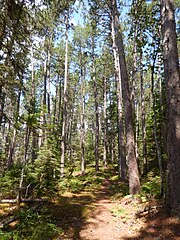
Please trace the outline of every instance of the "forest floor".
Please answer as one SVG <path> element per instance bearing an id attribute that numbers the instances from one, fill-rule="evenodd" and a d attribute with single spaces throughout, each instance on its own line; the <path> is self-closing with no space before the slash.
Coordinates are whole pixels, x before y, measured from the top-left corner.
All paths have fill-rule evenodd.
<path id="1" fill-rule="evenodd" d="M 42 213 L 48 216 L 51 216 L 51 220 L 61 231 L 54 235 L 54 237 L 47 237 L 45 228 L 38 238 L 36 232 L 35 236 L 37 237 L 25 238 L 22 239 L 35 239 L 42 240 L 46 239 L 59 240 L 143 240 L 141 239 L 148 240 L 180 240 L 180 221 L 177 217 L 173 217 L 166 214 L 161 200 L 153 198 L 141 197 L 132 198 L 128 193 L 128 184 L 120 181 L 113 169 L 108 169 L 90 178 L 77 174 L 73 179 L 81 179 L 82 186 L 81 191 L 77 186 L 77 190 L 72 193 L 72 191 L 67 191 L 50 201 L 44 203 L 39 212 L 39 217 Z M 32 226 L 36 227 L 38 223 L 31 223 Z M 9 239 L 17 239 L 15 238 L 6 238 Z M 9 226 L 13 228 L 16 226 Z"/>

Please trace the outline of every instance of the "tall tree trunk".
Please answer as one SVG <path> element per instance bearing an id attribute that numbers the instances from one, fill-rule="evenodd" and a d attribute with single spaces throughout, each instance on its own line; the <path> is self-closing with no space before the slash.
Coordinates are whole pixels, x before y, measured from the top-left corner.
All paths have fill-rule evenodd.
<path id="1" fill-rule="evenodd" d="M 115 150 L 114 152 L 115 140 L 115 132 L 114 125 L 113 114 L 114 116 L 113 111 L 113 106 L 115 105 L 114 100 L 115 102 L 113 94 L 110 94 L 110 121 L 111 119 L 110 125 L 111 123 L 110 128 L 110 134 L 109 139 L 110 137 L 109 146 L 109 153 L 112 165 L 113 163 L 114 165 L 114 156 L 115 154 L 114 155 Z M 113 88 L 114 90 L 114 85 Z"/>
<path id="2" fill-rule="evenodd" d="M 21 199 L 22 191 L 23 184 L 25 171 L 26 166 L 28 159 L 27 161 L 28 146 L 29 144 L 30 132 L 31 134 L 30 129 L 28 125 L 26 127 L 26 131 L 24 143 L 24 157 L 22 162 L 22 166 L 20 178 L 19 185 L 18 193 L 16 198 L 17 202 L 17 207 L 20 208 Z"/>
<path id="3" fill-rule="evenodd" d="M 175 212 L 179 214 L 180 210 L 180 187 L 179 189 L 180 181 L 180 119 L 180 98 L 179 100 L 180 92 L 180 74 L 178 57 L 177 42 L 176 30 L 174 14 L 174 8 L 172 0 L 161 0 L 161 10 L 162 32 L 163 43 L 164 65 L 164 73 L 166 85 L 167 105 L 167 140 L 168 162 L 168 181 L 167 185 L 168 188 L 166 196 L 166 206 L 170 211 Z"/>
<path id="4" fill-rule="evenodd" d="M 47 61 L 47 103 L 48 119 L 48 123 L 51 124 L 51 116 L 50 101 L 50 91 L 51 93 L 50 84 L 50 61 L 51 55 L 50 50 L 51 44 L 51 40 L 50 40 L 48 52 Z"/>
<path id="5" fill-rule="evenodd" d="M 44 80 L 44 84 L 43 88 L 44 86 L 43 99 L 43 124 L 46 124 L 46 111 L 47 105 L 46 107 L 47 99 L 47 59 L 45 59 L 44 62 L 44 71 L 43 69 L 44 73 L 43 71 Z"/>
<path id="6" fill-rule="evenodd" d="M 4 111 L 5 99 L 6 94 L 3 92 L 3 89 L 1 85 L 0 86 L 0 107 L 1 105 L 0 112 L 0 128 L 1 126 L 4 115 Z"/>
<path id="7" fill-rule="evenodd" d="M 15 149 L 16 141 L 17 134 L 17 130 L 16 126 L 15 126 L 18 120 L 19 113 L 20 107 L 20 106 L 21 90 L 19 90 L 17 102 L 17 107 L 16 112 L 17 116 L 15 121 L 13 133 L 13 137 L 11 143 L 9 147 L 8 162 L 8 166 L 7 166 L 9 170 L 12 167 L 13 163 L 13 158 Z"/>
<path id="8" fill-rule="evenodd" d="M 118 109 L 118 154 L 119 172 L 122 180 L 125 180 L 126 176 L 126 163 L 125 154 L 124 135 L 123 116 L 123 110 L 122 91 L 122 86 L 121 77 L 119 57 L 118 47 L 116 39 L 116 33 L 117 29 L 116 29 L 119 22 L 116 21 L 119 20 L 115 18 L 115 14 L 114 16 L 112 12 L 111 19 L 111 33 L 113 44 L 113 50 L 114 56 L 115 68 L 116 88 L 117 106 L 118 106 L 117 111 Z"/>
<path id="9" fill-rule="evenodd" d="M 44 80 L 43 87 L 43 93 L 41 101 L 41 111 L 40 124 L 39 137 L 38 142 L 39 148 L 40 148 L 46 139 L 46 125 L 47 121 L 46 117 L 47 105 L 47 58 L 45 58 L 43 68 L 43 76 Z"/>
<path id="10" fill-rule="evenodd" d="M 118 13 L 116 0 L 112 0 L 110 3 L 111 16 L 111 20 L 114 25 L 115 43 L 118 48 L 118 52 L 117 50 L 119 60 L 119 64 L 121 81 L 122 91 L 122 95 L 124 102 L 125 128 L 126 126 L 126 143 L 127 159 L 128 163 L 129 183 L 129 190 L 131 195 L 138 194 L 140 191 L 140 186 L 139 175 L 136 157 L 135 150 L 135 144 L 133 126 L 133 120 L 132 105 L 130 100 L 129 87 L 129 82 L 126 65 L 124 48 L 122 34 L 120 27 L 119 20 L 119 13 Z"/>
<path id="11" fill-rule="evenodd" d="M 104 76 L 103 81 L 103 109 L 104 125 L 104 142 L 103 155 L 103 159 L 104 167 L 107 167 L 107 80 Z"/>
<path id="12" fill-rule="evenodd" d="M 85 66 L 83 66 L 82 60 L 84 59 L 81 59 L 81 105 L 82 103 L 81 108 L 81 117 L 80 115 L 81 121 L 81 144 L 80 142 L 81 150 L 81 173 L 84 174 L 85 172 Z"/>
<path id="13" fill-rule="evenodd" d="M 36 103 L 35 94 L 35 80 L 34 67 L 34 63 L 33 48 L 31 48 L 31 98 L 30 102 L 31 112 L 33 114 L 35 114 L 35 107 Z M 36 127 L 32 126 L 32 163 L 34 163 L 34 159 L 35 160 L 37 156 L 36 152 L 37 148 L 37 136 Z"/>
<path id="14" fill-rule="evenodd" d="M 131 96 L 132 109 L 133 115 L 133 121 L 135 128 L 135 151 L 137 160 L 137 162 L 139 157 L 138 148 L 138 142 L 139 124 L 138 120 L 139 116 L 136 113 L 140 112 L 139 111 L 139 104 L 138 97 L 136 97 L 136 101 L 137 101 L 135 104 L 135 85 L 138 85 L 138 81 L 137 70 L 138 66 L 137 59 L 137 36 L 138 32 L 137 19 L 135 19 L 135 24 L 134 22 L 135 27 L 134 36 L 133 56 L 133 69 L 132 71 Z M 135 8 L 136 13 L 134 14 L 137 14 L 137 10 Z"/>
<path id="15" fill-rule="evenodd" d="M 96 74 L 95 67 L 95 52 L 94 54 L 95 48 L 95 40 L 93 35 L 92 38 L 92 68 L 93 74 L 94 94 L 95 113 L 95 151 L 94 149 L 95 157 L 95 169 L 97 173 L 99 170 L 99 149 L 98 151 L 99 145 L 99 118 L 98 101 L 97 84 Z"/>
<path id="16" fill-rule="evenodd" d="M 144 83 L 143 74 L 142 57 L 142 52 L 141 50 L 140 57 L 140 83 L 141 95 L 140 93 L 141 99 L 141 129 L 142 133 L 143 155 L 143 175 L 146 176 L 148 171 L 147 166 L 147 153 L 146 136 L 146 121 L 145 100 L 145 96 Z"/>
<path id="17" fill-rule="evenodd" d="M 151 69 L 151 90 L 153 102 L 153 106 L 154 120 L 153 130 L 154 134 L 155 143 L 157 155 L 159 168 L 160 172 L 160 194 L 163 195 L 163 180 L 164 176 L 163 175 L 163 170 L 161 152 L 160 139 L 158 138 L 157 123 L 157 116 L 155 107 L 156 103 L 156 99 L 154 89 L 154 74 L 155 62 L 155 58 L 152 66 Z"/>
<path id="18" fill-rule="evenodd" d="M 63 109 L 62 124 L 62 128 L 61 151 L 61 167 L 60 165 L 61 177 L 65 176 L 64 175 L 64 171 L 65 157 L 65 148 L 66 134 L 66 130 L 67 112 L 67 92 L 68 74 L 68 32 L 69 24 L 68 13 L 66 16 L 66 39 L 65 56 L 65 67 L 64 84 L 64 96 Z"/>
<path id="19" fill-rule="evenodd" d="M 60 76 L 59 78 L 59 74 L 58 74 L 55 87 L 55 98 L 52 100 L 54 100 L 53 113 L 53 131 L 55 134 L 55 129 L 57 122 L 58 116 L 57 118 L 58 112 L 58 107 L 57 109 L 58 103 L 58 99 L 59 85 L 58 87 Z"/>

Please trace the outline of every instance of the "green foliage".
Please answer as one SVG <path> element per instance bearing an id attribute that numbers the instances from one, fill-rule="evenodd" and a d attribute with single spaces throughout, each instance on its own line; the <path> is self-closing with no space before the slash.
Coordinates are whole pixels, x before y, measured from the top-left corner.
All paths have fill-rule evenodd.
<path id="1" fill-rule="evenodd" d="M 119 206 L 115 207 L 111 209 L 112 214 L 118 217 L 120 217 L 121 215 L 121 217 L 126 215 L 126 210 L 123 208 Z"/>
<path id="2" fill-rule="evenodd" d="M 54 236 L 62 233 L 62 230 L 56 226 L 52 216 L 48 214 L 45 207 L 43 208 L 42 208 L 40 213 L 30 210 L 24 210 L 20 212 L 19 213 L 19 221 L 14 230 L 10 232 L 8 232 L 1 230 L 0 233 L 0 240 L 12 240 L 10 239 L 17 240 L 22 240 L 20 239 L 27 240 L 48 240 L 52 238 Z"/>
<path id="3" fill-rule="evenodd" d="M 147 177 L 147 178 L 143 184 L 142 184 L 141 188 L 142 192 L 141 190 L 142 195 L 146 195 L 151 197 L 152 196 L 156 197 L 160 196 L 160 177 L 158 176 L 154 176 L 154 173 L 152 172 L 150 172 Z"/>
<path id="4" fill-rule="evenodd" d="M 19 179 L 21 171 L 21 164 L 16 164 L 8 171 L 7 171 L 5 175 L 1 177 L 0 186 L 1 192 L 1 196 L 8 197 L 6 196 L 13 197 L 13 199 L 16 195 L 19 182 Z"/>
<path id="5" fill-rule="evenodd" d="M 51 196 L 51 194 L 55 193 L 58 180 L 59 180 L 60 175 L 60 171 L 59 156 L 56 150 L 53 146 L 54 142 L 50 140 L 48 140 L 46 144 L 42 147 L 38 153 L 38 156 L 29 174 L 32 178 L 34 183 L 35 183 L 35 190 L 37 195 L 42 195 L 46 194 Z"/>
<path id="6" fill-rule="evenodd" d="M 65 178 L 61 180 L 58 186 L 59 186 L 59 190 L 62 192 L 68 191 L 73 192 L 77 192 L 83 189 L 83 184 L 81 180 L 77 177 L 73 177 L 69 178 Z"/>

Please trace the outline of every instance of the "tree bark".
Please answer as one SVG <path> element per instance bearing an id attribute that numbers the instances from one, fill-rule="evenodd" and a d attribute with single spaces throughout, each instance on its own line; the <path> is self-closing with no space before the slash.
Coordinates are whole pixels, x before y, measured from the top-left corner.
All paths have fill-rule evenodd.
<path id="1" fill-rule="evenodd" d="M 68 33 L 69 23 L 68 14 L 66 17 L 66 40 L 65 57 L 65 67 L 64 84 L 64 97 L 63 108 L 62 125 L 62 131 L 61 148 L 61 165 L 60 169 L 61 173 L 61 177 L 65 176 L 64 175 L 64 171 L 65 157 L 65 146 L 66 134 L 66 130 L 67 112 L 67 92 L 68 74 Z"/>
<path id="2" fill-rule="evenodd" d="M 103 109 L 104 125 L 104 142 L 103 155 L 103 159 L 104 167 L 107 167 L 107 80 L 104 76 L 103 81 Z"/>
<path id="3" fill-rule="evenodd" d="M 155 143 L 157 155 L 158 162 L 160 174 L 160 193 L 163 197 L 163 170 L 161 152 L 161 148 L 158 137 L 157 126 L 157 116 L 155 107 L 156 103 L 156 99 L 154 89 L 154 72 L 155 64 L 155 60 L 154 58 L 153 66 L 151 68 L 151 89 L 153 104 L 154 121 L 153 128 Z"/>
<path id="4" fill-rule="evenodd" d="M 80 115 L 81 123 L 81 144 L 80 142 L 81 150 L 81 173 L 84 174 L 85 174 L 85 66 L 83 66 L 82 51 L 81 54 L 81 117 Z"/>
<path id="5" fill-rule="evenodd" d="M 119 64 L 121 81 L 122 89 L 122 95 L 124 102 L 125 127 L 126 129 L 126 143 L 127 159 L 128 163 L 129 183 L 129 190 L 131 195 L 138 194 L 140 191 L 140 186 L 139 175 L 136 157 L 135 150 L 134 130 L 133 129 L 133 120 L 132 105 L 130 100 L 129 87 L 129 82 L 125 58 L 125 54 L 122 35 L 119 22 L 119 13 L 118 13 L 116 0 L 112 0 L 110 3 L 111 17 L 111 21 L 114 22 L 115 29 L 114 29 L 116 45 L 117 45 L 118 49 Z"/>
<path id="6" fill-rule="evenodd" d="M 12 167 L 13 163 L 13 158 L 16 144 L 17 132 L 17 126 L 14 126 L 13 135 L 13 137 L 9 148 L 8 161 L 8 166 L 7 166 L 9 170 Z M 21 94 L 21 90 L 19 90 L 17 102 L 17 107 L 16 112 L 17 110 L 17 116 L 15 121 L 15 125 L 17 123 L 19 115 L 20 105 Z"/>
<path id="7" fill-rule="evenodd" d="M 113 44 L 113 48 L 115 67 L 116 89 L 117 106 L 118 116 L 118 153 L 119 173 L 122 180 L 125 180 L 126 176 L 126 165 L 125 152 L 124 135 L 123 116 L 123 109 L 122 90 L 122 83 L 121 78 L 119 52 L 116 36 L 116 31 L 119 24 L 119 21 L 117 17 L 114 13 L 112 13 L 111 18 L 111 33 Z"/>
<path id="8" fill-rule="evenodd" d="M 96 73 L 95 66 L 95 56 L 94 52 L 95 48 L 95 40 L 93 35 L 92 38 L 92 72 L 93 76 L 94 92 L 94 98 L 95 116 L 95 147 L 94 151 L 95 157 L 95 169 L 97 173 L 99 170 L 99 149 L 98 151 L 99 145 L 99 119 L 98 102 L 97 85 Z"/>
<path id="9" fill-rule="evenodd" d="M 180 187 L 179 189 L 180 182 L 180 75 L 177 45 L 177 40 L 175 22 L 173 0 L 161 0 L 161 10 L 162 32 L 163 47 L 164 61 L 164 74 L 166 86 L 167 106 L 167 141 L 168 163 L 168 174 L 167 178 L 168 182 L 167 184 L 166 203 L 166 208 L 172 212 L 180 213 Z"/>
<path id="10" fill-rule="evenodd" d="M 145 102 L 145 96 L 144 83 L 143 74 L 142 57 L 142 52 L 141 50 L 140 57 L 140 81 L 141 97 L 141 120 L 142 128 L 141 126 L 142 133 L 143 155 L 143 175 L 146 176 L 148 171 L 147 166 L 147 152 L 146 135 L 146 119 Z"/>

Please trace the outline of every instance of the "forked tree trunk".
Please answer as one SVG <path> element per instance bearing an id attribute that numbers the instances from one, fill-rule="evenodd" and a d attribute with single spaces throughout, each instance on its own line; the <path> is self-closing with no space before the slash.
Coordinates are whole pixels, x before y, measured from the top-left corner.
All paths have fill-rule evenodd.
<path id="1" fill-rule="evenodd" d="M 163 43 L 164 65 L 164 73 L 166 85 L 167 105 L 167 140 L 168 162 L 168 181 L 167 185 L 168 189 L 166 195 L 166 205 L 168 209 L 172 212 L 180 213 L 180 150 L 180 77 L 179 62 L 177 46 L 176 26 L 175 25 L 174 11 L 173 0 L 161 0 L 161 10 L 162 32 Z"/>

